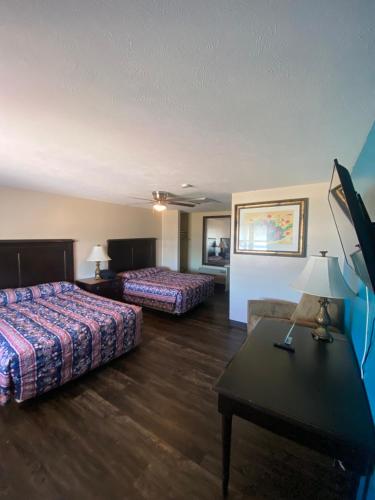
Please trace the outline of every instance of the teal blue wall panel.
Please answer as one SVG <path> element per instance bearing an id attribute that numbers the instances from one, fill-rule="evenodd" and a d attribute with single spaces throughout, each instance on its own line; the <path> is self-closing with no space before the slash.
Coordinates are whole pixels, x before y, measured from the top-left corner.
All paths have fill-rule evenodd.
<path id="1" fill-rule="evenodd" d="M 359 192 L 363 199 L 372 221 L 375 221 L 375 121 L 358 158 L 352 170 L 352 178 L 356 191 Z M 346 301 L 346 312 L 345 323 L 346 331 L 352 340 L 359 363 L 361 362 L 364 350 L 367 308 L 366 289 L 364 285 L 360 285 L 358 296 L 355 299 Z M 364 381 L 370 404 L 374 420 L 375 420 L 375 339 L 373 337 L 372 347 L 369 353 L 364 369 Z M 368 291 L 369 305 L 369 336 L 371 336 L 374 326 L 375 310 L 375 294 L 370 290 Z M 375 477 L 373 474 L 368 499 L 375 500 Z M 375 337 L 375 331 L 372 335 Z"/>

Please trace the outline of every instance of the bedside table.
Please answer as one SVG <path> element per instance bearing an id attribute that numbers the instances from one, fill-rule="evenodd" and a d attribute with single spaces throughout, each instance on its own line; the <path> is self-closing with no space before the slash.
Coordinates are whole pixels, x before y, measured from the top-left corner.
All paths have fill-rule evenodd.
<path id="1" fill-rule="evenodd" d="M 109 298 L 116 300 L 122 300 L 122 282 L 121 278 L 105 279 L 101 279 L 97 280 L 93 278 L 88 278 L 86 279 L 80 279 L 75 281 L 76 285 L 84 290 L 94 294 Z"/>

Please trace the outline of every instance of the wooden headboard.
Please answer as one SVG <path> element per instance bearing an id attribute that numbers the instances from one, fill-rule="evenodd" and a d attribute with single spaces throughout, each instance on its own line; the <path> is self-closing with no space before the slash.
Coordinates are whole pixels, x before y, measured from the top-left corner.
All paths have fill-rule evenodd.
<path id="1" fill-rule="evenodd" d="M 0 289 L 5 288 L 12 288 L 28 286 L 49 282 L 60 281 L 74 281 L 73 240 L 63 239 L 57 240 L 0 240 Z"/>
<path id="2" fill-rule="evenodd" d="M 156 238 L 136 238 L 134 239 L 113 239 L 107 240 L 108 248 L 108 254 L 111 259 L 109 262 L 109 269 L 115 272 L 133 270 L 148 267 L 154 267 L 156 264 Z"/>

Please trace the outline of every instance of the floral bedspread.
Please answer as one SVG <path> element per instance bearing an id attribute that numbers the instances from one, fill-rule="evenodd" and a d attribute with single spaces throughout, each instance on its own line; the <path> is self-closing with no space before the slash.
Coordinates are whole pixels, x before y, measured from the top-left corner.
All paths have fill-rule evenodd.
<path id="1" fill-rule="evenodd" d="M 214 277 L 200 274 L 188 274 L 170 271 L 163 268 L 155 267 L 121 273 L 123 281 L 123 297 L 125 301 L 152 308 L 176 314 L 180 314 L 184 313 L 214 294 Z"/>
<path id="2" fill-rule="evenodd" d="M 4 404 L 13 398 L 19 402 L 41 394 L 85 373 L 128 351 L 137 345 L 140 340 L 142 317 L 141 309 L 136 306 L 124 304 L 91 294 L 68 282 L 57 282 L 25 288 L 0 290 L 0 404 Z"/>

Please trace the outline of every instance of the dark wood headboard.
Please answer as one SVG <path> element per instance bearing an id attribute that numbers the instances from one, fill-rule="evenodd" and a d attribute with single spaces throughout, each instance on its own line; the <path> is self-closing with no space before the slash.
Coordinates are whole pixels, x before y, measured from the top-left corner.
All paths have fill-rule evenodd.
<path id="1" fill-rule="evenodd" d="M 109 269 L 115 272 L 133 270 L 148 267 L 154 267 L 156 264 L 156 238 L 136 238 L 134 239 L 113 239 L 107 240 L 108 248 L 108 254 L 111 259 L 109 262 Z"/>
<path id="2" fill-rule="evenodd" d="M 74 281 L 73 240 L 63 239 L 57 240 L 0 240 L 0 289 L 21 287 L 56 281 Z"/>

